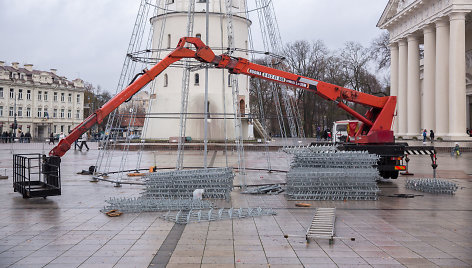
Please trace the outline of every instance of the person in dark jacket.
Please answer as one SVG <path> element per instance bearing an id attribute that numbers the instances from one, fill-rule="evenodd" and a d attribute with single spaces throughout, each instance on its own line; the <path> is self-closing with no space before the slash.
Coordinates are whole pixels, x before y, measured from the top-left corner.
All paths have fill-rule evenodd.
<path id="1" fill-rule="evenodd" d="M 28 132 L 25 134 L 26 142 L 29 143 L 31 142 L 31 137 L 32 139 L 30 132 Z"/>
<path id="2" fill-rule="evenodd" d="M 434 135 L 435 135 L 433 130 L 431 128 L 430 133 L 431 144 L 432 143 L 434 142 Z"/>
<path id="3" fill-rule="evenodd" d="M 54 133 L 51 132 L 50 135 L 49 140 L 49 144 L 53 143 L 52 144 L 54 145 L 55 144 L 54 141 Z"/>

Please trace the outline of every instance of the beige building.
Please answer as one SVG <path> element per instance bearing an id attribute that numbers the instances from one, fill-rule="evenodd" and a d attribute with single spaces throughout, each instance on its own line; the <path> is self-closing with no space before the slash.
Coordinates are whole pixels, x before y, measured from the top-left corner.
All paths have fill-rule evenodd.
<path id="1" fill-rule="evenodd" d="M 70 81 L 66 78 L 57 75 L 55 68 L 48 71 L 33 70 L 33 64 L 25 64 L 21 68 L 15 61 L 9 66 L 0 60 L 0 133 L 12 131 L 12 126 L 16 112 L 17 125 L 18 123 L 17 136 L 21 132 L 25 133 L 29 132 L 33 139 L 40 139 L 47 138 L 51 132 L 58 134 L 63 131 L 66 134 L 83 120 L 84 98 L 84 83 L 81 79 L 77 79 Z"/>
<path id="2" fill-rule="evenodd" d="M 397 115 L 394 126 L 396 136 L 411 137 L 420 135 L 421 129 L 434 130 L 437 137 L 456 140 L 464 138 L 466 134 L 466 128 L 472 128 L 472 16 L 472 0 L 390 0 L 387 5 L 377 25 L 379 28 L 388 30 L 390 34 L 391 56 L 391 95 L 398 96 Z"/>

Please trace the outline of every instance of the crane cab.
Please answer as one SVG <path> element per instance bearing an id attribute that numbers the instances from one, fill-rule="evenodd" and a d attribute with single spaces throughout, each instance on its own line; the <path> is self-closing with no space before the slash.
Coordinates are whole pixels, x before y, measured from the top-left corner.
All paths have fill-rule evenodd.
<path id="1" fill-rule="evenodd" d="M 351 139 L 348 139 L 349 133 L 355 131 L 350 129 L 353 124 L 357 126 L 356 128 L 360 127 L 360 124 L 362 124 L 362 122 L 358 120 L 340 120 L 342 121 L 337 121 L 333 122 L 332 133 L 332 143 L 341 143 L 349 141 Z"/>

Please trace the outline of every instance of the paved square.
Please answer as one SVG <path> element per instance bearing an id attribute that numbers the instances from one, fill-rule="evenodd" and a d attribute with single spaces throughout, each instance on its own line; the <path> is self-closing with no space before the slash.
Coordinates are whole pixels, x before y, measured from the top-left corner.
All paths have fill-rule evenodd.
<path id="1" fill-rule="evenodd" d="M 89 152 L 69 151 L 62 161 L 62 195 L 46 198 L 24 199 L 12 190 L 12 153 L 49 151 L 49 145 L 33 144 L 14 147 L 0 143 L 0 175 L 6 170 L 9 179 L 0 181 L 0 267 L 165 267 L 270 267 L 373 267 L 472 267 L 472 175 L 472 153 L 464 153 L 460 158 L 452 158 L 447 154 L 439 154 L 438 176 L 455 181 L 460 187 L 454 196 L 428 194 L 405 189 L 405 177 L 379 184 L 381 191 L 379 201 L 309 201 L 315 207 L 337 207 L 336 234 L 339 238 L 331 246 L 326 239 L 306 243 L 304 236 L 313 215 L 313 208 L 296 208 L 293 201 L 287 201 L 284 195 L 243 195 L 236 187 L 229 202 L 217 201 L 217 205 L 223 207 L 237 207 L 258 206 L 275 208 L 278 215 L 190 224 L 178 230 L 174 228 L 174 224 L 157 218 L 161 213 L 126 213 L 119 217 L 108 217 L 99 211 L 109 197 L 138 196 L 142 189 L 140 185 L 124 185 L 118 188 L 107 182 L 90 183 L 90 177 L 75 174 L 95 163 L 98 152 L 94 143 Z M 158 167 L 171 167 L 175 165 L 176 154 L 172 151 L 160 151 L 156 153 L 145 151 L 143 155 L 143 166 L 153 165 L 155 154 Z M 284 182 L 285 173 L 248 170 L 247 180 L 249 184 Z M 429 157 L 413 157 L 409 164 L 416 177 L 432 176 Z M 236 166 L 237 154 L 211 151 L 211 166 L 225 166 L 227 155 L 230 165 Z M 263 152 L 246 151 L 247 166 L 251 168 L 266 168 L 267 161 Z M 289 158 L 285 153 L 273 152 L 271 156 L 272 169 L 288 170 Z M 185 166 L 201 166 L 202 156 L 200 151 L 190 151 L 185 154 Z M 412 193 L 424 195 L 413 198 L 397 198 L 388 196 L 397 193 Z M 121 158 L 117 155 L 112 168 L 118 168 Z M 135 162 L 137 154 L 130 152 L 129 162 Z M 235 185 L 240 183 L 237 177 Z"/>

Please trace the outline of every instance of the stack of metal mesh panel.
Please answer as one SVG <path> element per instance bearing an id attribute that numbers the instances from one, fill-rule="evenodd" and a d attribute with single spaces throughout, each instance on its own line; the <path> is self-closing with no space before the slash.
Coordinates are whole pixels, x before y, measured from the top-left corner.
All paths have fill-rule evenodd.
<path id="1" fill-rule="evenodd" d="M 105 206 L 102 211 L 104 212 L 112 210 L 117 210 L 123 212 L 135 213 L 140 212 L 149 212 L 172 211 L 181 210 L 204 209 L 214 208 L 215 207 L 213 203 L 209 201 L 204 200 L 184 199 L 163 199 L 149 198 L 140 197 L 136 198 L 111 198 L 106 201 L 109 205 Z"/>
<path id="2" fill-rule="evenodd" d="M 301 146 L 287 147 L 280 149 L 284 152 L 290 154 L 308 153 L 319 152 L 329 152 L 336 151 L 336 147 L 335 146 L 327 145 L 318 145 L 316 146 Z"/>
<path id="3" fill-rule="evenodd" d="M 160 217 L 168 221 L 174 222 L 178 224 L 186 224 L 194 222 L 202 222 L 222 220 L 229 219 L 234 219 L 259 216 L 274 215 L 278 214 L 271 208 L 264 208 L 259 207 L 255 208 L 232 208 L 226 209 L 222 208 L 218 209 L 198 210 L 182 210 L 175 212 L 169 212 Z"/>
<path id="4" fill-rule="evenodd" d="M 375 167 L 379 158 L 377 155 L 370 154 L 366 151 L 346 151 L 326 150 L 325 150 L 295 152 L 291 167 L 287 175 L 287 187 L 286 191 L 289 199 L 294 200 L 377 200 L 377 194 L 379 191 L 376 182 L 380 178 L 378 171 Z"/>
<path id="5" fill-rule="evenodd" d="M 210 169 L 186 170 L 179 170 L 163 172 L 150 173 L 143 177 L 145 181 L 145 189 L 140 197 L 124 198 L 111 198 L 106 201 L 109 205 L 105 206 L 102 211 L 118 210 L 122 212 L 143 212 L 172 211 L 202 209 L 208 209 L 215 208 L 212 202 L 204 200 L 193 200 L 193 193 L 195 189 L 204 189 L 203 198 L 228 199 L 233 188 L 233 181 L 234 175 L 231 168 L 212 168 Z"/>
<path id="6" fill-rule="evenodd" d="M 173 199 L 192 198 L 195 189 L 204 189 L 203 198 L 224 199 L 229 199 L 233 186 L 234 174 L 232 168 L 211 168 L 207 169 L 181 170 L 162 172 L 150 173 L 144 177 L 146 186 L 145 191 L 142 195 L 147 198 L 166 198 Z"/>
<path id="7" fill-rule="evenodd" d="M 453 194 L 457 191 L 458 187 L 456 183 L 441 179 L 425 178 L 419 179 L 410 179 L 406 181 L 406 188 L 415 190 L 425 192 L 440 194 Z"/>

